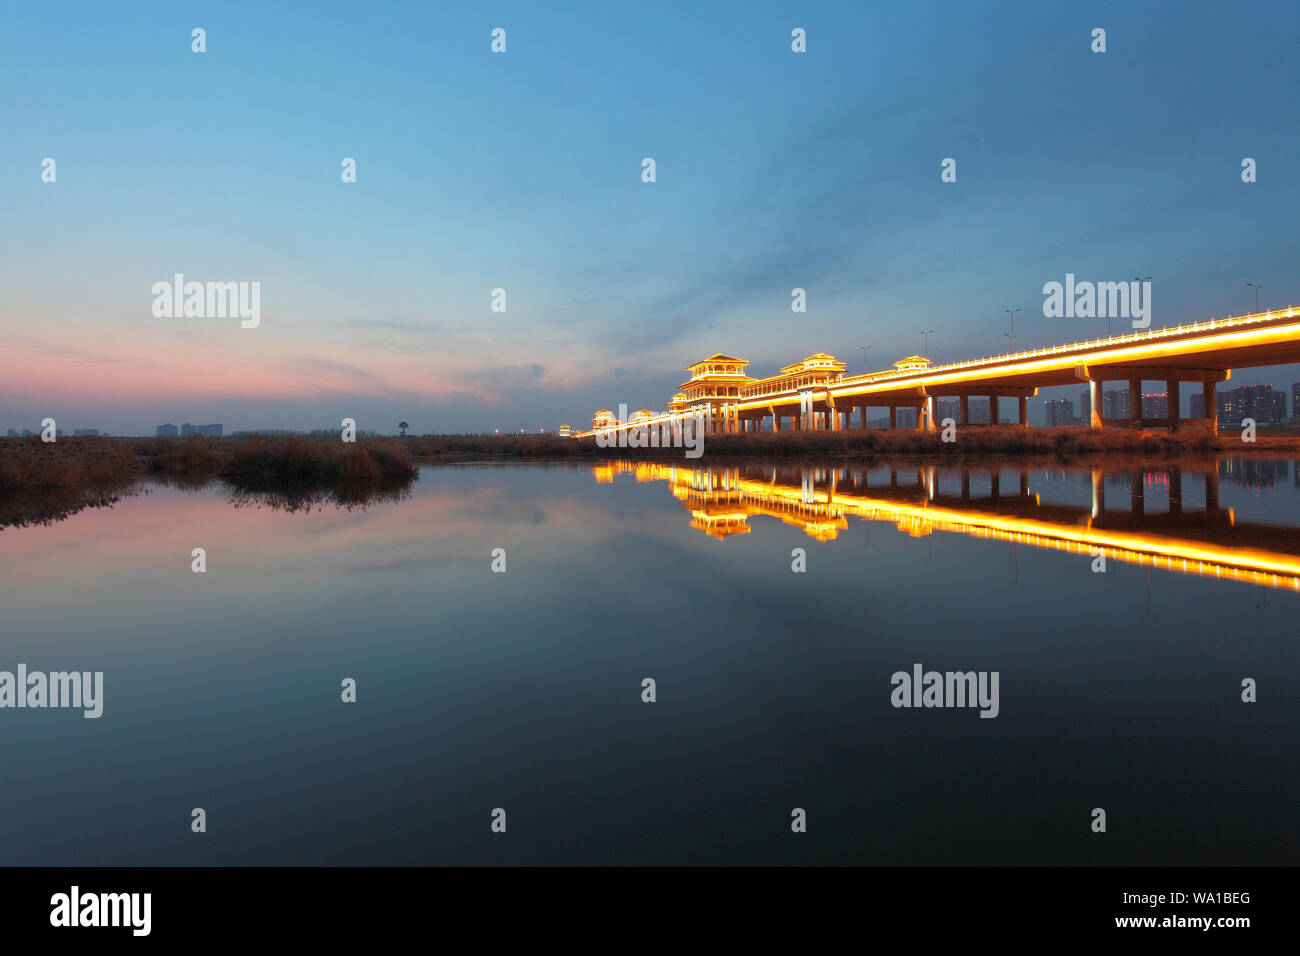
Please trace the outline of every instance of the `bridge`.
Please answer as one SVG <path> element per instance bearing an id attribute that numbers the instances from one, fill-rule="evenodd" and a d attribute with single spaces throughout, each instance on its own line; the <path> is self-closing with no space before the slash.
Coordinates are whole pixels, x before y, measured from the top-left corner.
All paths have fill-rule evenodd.
<path id="1" fill-rule="evenodd" d="M 690 515 L 692 527 L 719 540 L 753 531 L 750 519 L 766 515 L 797 527 L 818 541 L 831 540 L 848 527 L 849 518 L 889 522 L 914 537 L 941 531 L 1126 562 L 1186 574 L 1199 575 L 1300 592 L 1300 535 L 1294 527 L 1238 521 L 1232 509 L 1219 507 L 1218 470 L 1196 472 L 1173 467 L 1130 471 L 1127 501 L 1106 503 L 1106 474 L 1091 471 L 1091 502 L 1087 505 L 1044 502 L 1040 495 L 1030 493 L 1027 470 L 1018 470 L 1015 485 L 1002 486 L 1003 471 L 995 466 L 987 472 L 988 494 L 971 495 L 971 469 L 962 469 L 959 491 L 944 494 L 939 488 L 939 468 L 929 465 L 906 470 L 877 468 L 879 481 L 872 483 L 872 469 L 861 467 L 816 468 L 747 466 L 717 469 L 619 461 L 593 466 L 597 483 L 610 483 L 617 474 L 631 473 L 639 481 L 662 481 Z M 1168 489 L 1168 510 L 1148 513 L 1145 491 L 1150 476 Z M 1201 486 L 1203 507 L 1184 510 L 1184 478 Z"/>
<path id="2" fill-rule="evenodd" d="M 969 401 L 972 396 L 989 398 L 991 422 L 996 422 L 999 399 L 1016 398 L 1018 406 L 1017 422 L 1028 428 L 1027 400 L 1043 388 L 1078 384 L 1089 389 L 1090 426 L 1165 427 L 1173 430 L 1190 422 L 1179 415 L 1182 383 L 1201 386 L 1204 414 L 1199 426 L 1217 432 L 1217 383 L 1228 380 L 1233 369 L 1300 363 L 1300 310 L 1292 308 L 1217 319 L 938 365 L 919 355 L 896 362 L 894 369 L 847 376 L 845 363 L 819 352 L 766 378 L 751 378 L 745 371 L 748 361 L 718 354 L 689 367 L 690 378 L 662 412 L 643 409 L 625 420 L 604 409 L 593 418 L 593 427 L 574 436 L 581 438 L 636 429 L 679 428 L 693 417 L 707 433 L 742 433 L 763 431 L 841 429 L 852 428 L 852 411 L 859 411 L 859 426 L 866 428 L 868 408 L 888 409 L 890 427 L 896 427 L 898 408 L 915 408 L 919 430 L 934 430 L 937 398 L 958 398 L 958 424 L 970 424 Z M 1102 418 L 1103 383 L 1110 381 L 1127 382 L 1131 415 L 1126 420 Z M 1166 418 L 1142 417 L 1141 389 L 1143 381 L 1165 381 L 1168 398 Z"/>

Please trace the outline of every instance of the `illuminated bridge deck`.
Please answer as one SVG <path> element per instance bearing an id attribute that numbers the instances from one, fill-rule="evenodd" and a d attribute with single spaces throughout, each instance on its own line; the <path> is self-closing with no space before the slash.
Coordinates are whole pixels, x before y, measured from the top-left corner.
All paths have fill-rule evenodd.
<path id="1" fill-rule="evenodd" d="M 1130 388 L 1130 408 L 1140 409 L 1141 382 L 1151 380 L 1167 382 L 1169 418 L 1125 420 L 1132 425 L 1178 427 L 1180 382 L 1195 382 L 1205 391 L 1203 407 L 1210 427 L 1217 428 L 1216 383 L 1229 380 L 1233 368 L 1265 367 L 1300 362 L 1300 310 L 1291 307 L 1243 316 L 1216 319 L 980 358 L 935 365 L 918 356 L 906 367 L 858 375 L 842 375 L 843 364 L 820 352 L 770 378 L 754 380 L 733 370 L 708 380 L 718 384 L 705 398 L 684 398 L 680 392 L 666 413 L 644 413 L 630 421 L 618 421 L 580 433 L 577 437 L 674 424 L 693 415 L 701 416 L 707 432 L 750 432 L 768 428 L 779 431 L 787 419 L 791 429 L 851 428 L 851 412 L 858 408 L 865 427 L 867 407 L 889 408 L 892 426 L 896 408 L 916 408 L 918 428 L 934 428 L 936 397 L 949 396 L 961 399 L 961 425 L 969 421 L 967 400 L 972 396 L 1019 399 L 1019 423 L 1027 426 L 1026 399 L 1044 388 L 1083 384 L 1091 389 L 1091 425 L 1102 428 L 1102 382 L 1126 381 Z M 749 363 L 721 355 L 714 358 L 741 366 Z"/>

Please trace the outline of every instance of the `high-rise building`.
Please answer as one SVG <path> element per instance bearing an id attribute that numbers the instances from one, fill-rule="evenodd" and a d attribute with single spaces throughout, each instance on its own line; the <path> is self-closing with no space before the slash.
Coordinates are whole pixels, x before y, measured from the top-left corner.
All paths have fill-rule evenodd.
<path id="1" fill-rule="evenodd" d="M 1168 393 L 1151 393 L 1142 395 L 1141 399 L 1142 407 L 1142 417 L 1161 419 L 1169 417 L 1168 402 Z"/>
<path id="2" fill-rule="evenodd" d="M 194 425 L 189 423 L 185 423 L 179 427 L 181 437 L 199 435 L 214 437 L 221 437 L 223 433 L 223 424 Z"/>
<path id="3" fill-rule="evenodd" d="M 1072 402 L 1064 399 L 1045 401 L 1046 427 L 1053 427 L 1066 426 L 1074 424 L 1074 406 Z"/>
<path id="4" fill-rule="evenodd" d="M 1102 398 L 1103 417 L 1107 419 L 1127 419 L 1129 415 L 1129 405 L 1127 389 L 1119 390 L 1104 391 Z"/>
<path id="5" fill-rule="evenodd" d="M 1286 393 L 1281 391 L 1274 391 L 1271 385 L 1253 385 L 1238 387 L 1218 395 L 1219 420 L 1234 423 L 1249 418 L 1259 423 L 1278 423 L 1286 418 Z"/>
<path id="6" fill-rule="evenodd" d="M 178 428 L 175 424 L 168 423 L 156 426 L 156 437 L 177 437 L 179 433 Z"/>
<path id="7" fill-rule="evenodd" d="M 1274 422 L 1283 422 L 1286 418 L 1286 396 L 1284 392 L 1280 391 L 1273 391 L 1269 397 L 1271 398 L 1270 420 Z"/>
<path id="8" fill-rule="evenodd" d="M 1102 414 L 1104 419 L 1124 419 L 1129 417 L 1129 406 L 1127 389 L 1118 390 L 1102 391 Z M 1080 393 L 1079 416 L 1084 425 L 1091 421 L 1091 397 L 1090 390 L 1086 390 Z"/>

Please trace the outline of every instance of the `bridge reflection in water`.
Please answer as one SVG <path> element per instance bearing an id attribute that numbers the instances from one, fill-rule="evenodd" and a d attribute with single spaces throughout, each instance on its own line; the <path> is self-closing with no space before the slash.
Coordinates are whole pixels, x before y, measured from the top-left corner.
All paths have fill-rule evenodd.
<path id="1" fill-rule="evenodd" d="M 1010 542 L 1192 574 L 1300 591 L 1300 527 L 1237 522 L 1232 509 L 1219 507 L 1219 473 L 1213 465 L 1202 471 L 1168 467 L 1120 472 L 1091 471 L 1091 505 L 1048 503 L 1029 489 L 1028 470 L 1019 470 L 1013 483 L 1003 484 L 1006 469 L 957 469 L 934 466 L 870 469 L 864 466 L 823 467 L 750 465 L 694 468 L 652 463 L 619 461 L 593 466 L 596 482 L 607 483 L 626 473 L 639 481 L 664 481 L 691 517 L 691 526 L 717 539 L 753 532 L 749 519 L 767 515 L 798 527 L 821 543 L 834 539 L 853 517 L 871 521 L 888 521 L 914 537 L 940 531 Z M 1166 511 L 1147 510 L 1146 487 L 1161 486 L 1169 492 Z M 1183 509 L 1184 485 L 1204 501 L 1203 507 Z M 940 487 L 951 476 L 960 475 L 960 491 L 945 491 Z M 972 475 L 989 488 L 987 493 L 971 494 Z M 1127 481 L 1129 493 L 1116 502 L 1113 487 Z M 1113 498 L 1107 506 L 1107 483 Z"/>

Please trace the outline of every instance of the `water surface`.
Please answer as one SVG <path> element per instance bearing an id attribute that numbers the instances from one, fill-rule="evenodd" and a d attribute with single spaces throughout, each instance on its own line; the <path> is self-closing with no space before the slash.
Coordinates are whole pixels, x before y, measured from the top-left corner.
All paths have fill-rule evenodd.
<path id="1" fill-rule="evenodd" d="M 0 709 L 0 864 L 433 863 L 1297 864 L 1300 761 L 1296 613 L 1300 605 L 1300 480 L 1292 461 L 1222 461 L 1211 477 L 1191 472 L 985 471 L 834 467 L 484 466 L 425 468 L 407 500 L 287 513 L 246 500 L 236 508 L 219 485 L 192 490 L 162 487 L 43 526 L 0 530 L 0 669 L 104 671 L 104 716 L 89 721 L 76 711 Z M 974 709 L 893 708 L 890 675 L 919 663 L 927 669 L 999 672 L 1000 715 L 982 720 Z M 208 833 L 190 832 L 193 807 L 207 810 Z M 1108 812 L 1108 833 L 1090 832 L 1094 807 Z M 340 701 L 340 681 L 357 680 L 357 703 Z M 1258 703 L 1241 702 L 1245 677 L 1258 680 Z M 807 811 L 807 833 L 791 833 L 792 809 Z M 491 812 L 506 809 L 507 833 L 491 833 Z M 191 572 L 193 548 L 206 549 L 207 573 Z M 657 701 L 641 701 L 645 677 L 656 681 Z M 505 549 L 506 573 L 491 571 L 495 548 Z M 1100 541 L 1107 570 L 1093 572 Z"/>

